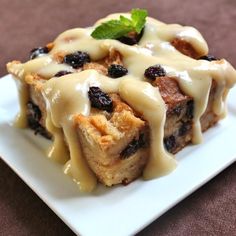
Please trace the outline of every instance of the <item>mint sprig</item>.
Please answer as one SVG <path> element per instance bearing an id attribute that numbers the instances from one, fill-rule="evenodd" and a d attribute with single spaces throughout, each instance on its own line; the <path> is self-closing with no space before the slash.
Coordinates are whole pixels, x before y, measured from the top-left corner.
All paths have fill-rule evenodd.
<path id="1" fill-rule="evenodd" d="M 126 35 L 131 32 L 135 32 L 139 34 L 142 30 L 146 22 L 146 18 L 148 14 L 146 10 L 142 9 L 132 9 L 131 12 L 131 20 L 126 17 L 121 15 L 119 20 L 111 20 L 103 23 L 99 26 L 92 32 L 91 36 L 96 39 L 116 39 Z"/>
<path id="2" fill-rule="evenodd" d="M 146 10 L 134 9 L 131 12 L 131 18 L 136 32 L 139 33 L 140 33 L 146 22 L 147 12 Z"/>

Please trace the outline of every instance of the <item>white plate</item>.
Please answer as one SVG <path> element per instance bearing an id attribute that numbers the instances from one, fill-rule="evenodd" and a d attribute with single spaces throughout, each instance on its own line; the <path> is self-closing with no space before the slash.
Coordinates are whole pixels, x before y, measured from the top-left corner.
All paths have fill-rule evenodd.
<path id="1" fill-rule="evenodd" d="M 187 147 L 177 155 L 178 165 L 177 169 L 169 175 L 161 178 L 150 181 L 144 181 L 140 179 L 125 187 L 122 186 L 110 188 L 99 186 L 95 192 L 91 194 L 81 194 L 74 183 L 68 177 L 64 175 L 59 165 L 47 159 L 44 153 L 46 147 L 49 143 L 44 139 L 38 136 L 34 136 L 32 131 L 28 130 L 19 130 L 11 126 L 18 109 L 18 104 L 16 90 L 14 83 L 8 75 L 0 80 L 0 156 L 39 196 L 44 201 L 76 234 L 87 235 L 109 235 L 118 236 L 134 234 L 152 222 L 165 212 L 212 178 L 217 174 L 236 160 L 236 147 L 235 143 L 236 123 L 236 107 L 232 101 L 236 101 L 236 89 L 231 90 L 228 106 L 229 110 L 227 118 L 204 134 L 204 143 L 200 145 Z"/>

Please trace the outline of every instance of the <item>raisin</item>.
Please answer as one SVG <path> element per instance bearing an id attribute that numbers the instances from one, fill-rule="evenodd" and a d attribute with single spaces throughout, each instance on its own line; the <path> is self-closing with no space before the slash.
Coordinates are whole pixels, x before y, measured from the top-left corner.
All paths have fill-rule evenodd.
<path id="1" fill-rule="evenodd" d="M 113 103 L 110 97 L 105 93 L 98 87 L 90 87 L 89 91 L 88 92 L 89 97 L 91 104 L 92 107 L 97 108 L 101 110 L 105 110 L 109 112 L 112 112 L 113 108 Z"/>
<path id="2" fill-rule="evenodd" d="M 30 58 L 31 60 L 36 58 L 37 57 L 42 54 L 47 54 L 49 51 L 50 50 L 46 47 L 37 47 L 39 48 L 35 48 L 31 50 L 30 54 Z"/>
<path id="3" fill-rule="evenodd" d="M 192 124 L 191 126 L 191 122 L 183 122 L 178 132 L 179 137 L 180 136 L 185 136 L 183 135 L 187 134 L 188 131 L 191 130 Z"/>
<path id="4" fill-rule="evenodd" d="M 146 144 L 144 137 L 144 134 L 141 134 L 139 137 L 139 139 L 135 139 L 130 142 L 125 149 L 121 152 L 120 156 L 122 160 L 125 159 L 126 159 L 136 152 L 138 149 L 144 147 Z"/>
<path id="5" fill-rule="evenodd" d="M 199 58 L 201 60 L 214 61 L 219 60 L 219 59 L 211 55 L 206 55 Z"/>
<path id="6" fill-rule="evenodd" d="M 31 129 L 35 130 L 39 127 L 39 123 L 35 120 L 34 120 L 32 116 L 29 115 L 28 118 L 28 125 Z"/>
<path id="7" fill-rule="evenodd" d="M 143 35 L 144 29 L 142 29 L 142 31 L 138 34 L 135 32 L 130 32 L 127 36 L 123 36 L 117 39 L 121 42 L 128 45 L 133 45 L 138 43 Z"/>
<path id="8" fill-rule="evenodd" d="M 46 128 L 42 127 L 40 123 L 39 123 L 42 116 L 41 113 L 40 109 L 36 105 L 31 102 L 29 102 L 27 103 L 28 113 L 28 126 L 35 131 L 35 135 L 40 134 L 46 138 L 49 139 L 51 138 L 49 134 L 45 129 Z"/>
<path id="9" fill-rule="evenodd" d="M 180 116 L 182 110 L 182 106 L 178 106 L 173 109 L 174 114 L 177 114 L 175 115 Z"/>
<path id="10" fill-rule="evenodd" d="M 177 144 L 176 143 L 176 139 L 174 135 L 172 135 L 166 138 L 164 138 L 164 143 L 165 147 L 167 150 L 167 151 L 171 152 L 175 149 Z"/>
<path id="11" fill-rule="evenodd" d="M 39 134 L 43 136 L 48 139 L 52 138 L 51 137 L 45 129 L 44 127 L 43 127 L 30 116 L 28 116 L 28 124 L 29 128 L 30 128 L 35 131 L 34 132 L 35 135 Z"/>
<path id="12" fill-rule="evenodd" d="M 40 109 L 35 104 L 31 102 L 28 102 L 27 105 L 28 110 L 30 114 L 35 121 L 39 122 L 42 116 L 41 113 Z"/>
<path id="13" fill-rule="evenodd" d="M 144 74 L 146 78 L 150 79 L 151 80 L 155 80 L 157 76 L 158 77 L 162 77 L 166 76 L 166 72 L 162 66 L 160 65 L 155 65 L 153 66 L 152 66 L 146 69 Z"/>
<path id="14" fill-rule="evenodd" d="M 122 185 L 125 186 L 126 186 L 130 183 L 127 178 L 124 178 L 122 181 Z"/>
<path id="15" fill-rule="evenodd" d="M 69 64 L 71 66 L 76 69 L 81 67 L 86 63 L 90 62 L 91 61 L 89 56 L 88 53 L 79 51 L 76 52 L 72 54 L 69 54 L 64 57 L 64 63 Z"/>
<path id="16" fill-rule="evenodd" d="M 187 102 L 186 117 L 190 119 L 194 118 L 193 117 L 194 109 L 194 104 L 192 100 Z"/>
<path id="17" fill-rule="evenodd" d="M 118 78 L 123 76 L 127 74 L 128 72 L 128 71 L 124 66 L 117 64 L 111 64 L 108 68 L 108 75 L 112 78 Z"/>
<path id="18" fill-rule="evenodd" d="M 65 71 L 63 70 L 58 72 L 53 76 L 55 77 L 59 77 L 69 74 L 73 73 L 69 71 Z"/>

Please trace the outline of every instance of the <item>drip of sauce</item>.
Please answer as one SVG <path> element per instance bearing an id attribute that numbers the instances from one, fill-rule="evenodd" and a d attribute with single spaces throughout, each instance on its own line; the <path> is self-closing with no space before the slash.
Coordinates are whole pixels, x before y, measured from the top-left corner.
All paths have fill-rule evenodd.
<path id="1" fill-rule="evenodd" d="M 93 74 L 88 71 L 81 72 L 83 73 L 64 76 L 59 79 L 58 78 L 54 78 L 48 81 L 44 84 L 44 92 L 43 94 L 45 98 L 47 106 L 47 114 L 50 114 L 50 122 L 48 122 L 49 128 L 55 138 L 50 152 L 51 156 L 57 156 L 62 146 L 68 145 L 68 147 L 70 154 L 70 159 L 67 163 L 66 173 L 71 175 L 73 179 L 79 186 L 82 191 L 88 192 L 93 190 L 96 185 L 96 179 L 86 162 L 82 152 L 75 128 L 73 126 L 73 114 L 79 114 L 88 115 L 90 111 L 90 105 L 87 93 L 89 88 L 88 82 L 93 79 Z"/>
<path id="2" fill-rule="evenodd" d="M 73 125 L 73 115 L 78 114 L 89 115 L 90 109 L 90 102 L 88 98 L 88 91 L 90 86 L 98 86 L 108 93 L 118 92 L 119 80 L 112 80 L 109 78 L 100 74 L 94 70 L 87 70 L 82 72 L 70 74 L 62 77 L 60 79 L 56 78 L 49 80 L 43 85 L 43 93 L 47 106 L 47 116 L 46 127 L 54 137 L 53 143 L 48 153 L 48 156 L 64 164 L 67 161 L 64 168 L 64 173 L 70 175 L 73 179 L 80 187 L 81 191 L 90 192 L 96 187 L 96 179 L 87 164 L 83 155 L 79 140 L 78 141 L 77 133 Z M 68 148 L 69 150 L 70 158 L 68 158 Z"/>
<path id="3" fill-rule="evenodd" d="M 157 88 L 153 87 L 149 83 L 141 81 L 136 81 L 136 82 L 132 79 L 126 79 L 121 82 L 119 89 L 119 93 L 122 98 L 132 107 L 137 111 L 141 113 L 143 117 L 147 120 L 150 128 L 150 155 L 149 160 L 142 176 L 146 179 L 151 179 L 160 176 L 164 175 L 172 171 L 176 166 L 176 162 L 172 155 L 166 151 L 163 144 L 164 132 L 164 127 L 166 116 L 166 109 L 165 105 Z"/>
<path id="4" fill-rule="evenodd" d="M 27 119 L 27 104 L 29 100 L 29 89 L 27 84 L 23 83 L 18 80 L 15 80 L 16 82 L 19 93 L 19 99 L 20 111 L 17 116 L 14 123 L 14 126 L 18 128 L 26 128 L 28 124 Z"/>
<path id="5" fill-rule="evenodd" d="M 49 158 L 62 164 L 64 164 L 70 159 L 70 155 L 64 139 L 63 133 L 62 129 L 55 126 L 52 121 L 51 114 L 50 112 L 47 112 L 46 124 L 46 128 L 52 135 L 53 133 L 53 143 L 49 149 L 47 153 L 47 155 Z"/>
<path id="6" fill-rule="evenodd" d="M 200 119 L 206 108 L 213 78 L 217 82 L 216 95 L 213 108 L 215 113 L 223 117 L 226 111 L 225 101 L 228 91 L 236 81 L 236 71 L 227 61 L 223 60 L 210 62 L 202 60 L 196 60 L 182 54 L 170 44 L 173 39 L 178 38 L 191 44 L 200 57 L 209 53 L 207 44 L 199 32 L 191 27 L 185 27 L 175 24 L 167 24 L 148 17 L 142 37 L 138 45 L 128 46 L 116 40 L 94 40 L 90 35 L 94 28 L 76 29 L 69 30 L 61 34 L 54 42 L 54 46 L 50 53 L 22 64 L 8 64 L 9 71 L 16 75 L 20 80 L 24 81 L 24 76 L 30 73 L 36 73 L 50 80 L 43 84 L 43 92 L 47 107 L 47 129 L 54 135 L 54 142 L 48 154 L 52 159 L 56 159 L 63 163 L 67 161 L 64 171 L 75 180 L 83 191 L 90 191 L 96 186 L 96 179 L 85 161 L 76 132 L 73 127 L 72 115 L 80 113 L 84 115 L 89 115 L 90 109 L 90 104 L 87 93 L 89 86 L 98 86 L 106 93 L 117 92 L 132 107 L 141 113 L 148 122 L 151 130 L 150 158 L 144 171 L 144 178 L 148 179 L 166 174 L 175 168 L 176 162 L 170 154 L 166 152 L 163 146 L 164 125 L 166 108 L 158 90 L 145 81 L 144 72 L 149 66 L 160 64 L 166 71 L 168 76 L 175 77 L 183 91 L 194 99 L 194 114 L 193 143 L 201 143 L 202 137 Z M 99 60 L 105 57 L 112 48 L 122 53 L 124 66 L 130 71 L 128 75 L 116 80 L 104 76 L 93 70 L 79 72 L 67 65 L 56 61 L 55 55 L 64 55 L 78 51 L 87 52 L 92 60 Z M 118 19 L 121 14 L 130 17 L 130 15 L 121 13 L 111 15 L 98 21 L 95 26 L 111 19 Z M 76 72 L 59 78 L 51 78 L 59 70 L 66 70 Z M 24 106 L 24 102 L 20 102 L 22 120 L 26 119 Z M 24 100 L 25 89 L 19 92 Z M 68 155 L 67 146 L 70 151 Z"/>

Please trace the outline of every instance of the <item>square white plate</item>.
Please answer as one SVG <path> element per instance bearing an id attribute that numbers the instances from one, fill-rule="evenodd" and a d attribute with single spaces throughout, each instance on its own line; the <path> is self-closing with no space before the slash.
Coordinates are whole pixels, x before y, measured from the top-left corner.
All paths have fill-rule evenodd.
<path id="1" fill-rule="evenodd" d="M 150 181 L 144 181 L 140 179 L 125 187 L 121 186 L 109 188 L 99 186 L 95 192 L 91 194 L 81 194 L 74 183 L 68 177 L 63 174 L 61 166 L 47 159 L 45 155 L 45 149 L 50 143 L 43 138 L 38 136 L 34 136 L 33 132 L 29 130 L 20 130 L 11 126 L 18 109 L 18 102 L 16 90 L 14 83 L 9 74 L 0 80 L 0 156 L 36 193 L 76 234 L 87 235 L 102 235 L 104 236 L 109 235 L 118 236 L 134 234 L 152 222 L 165 212 L 216 175 L 236 160 L 236 147 L 235 143 L 236 123 L 236 88 L 231 91 L 228 104 L 228 116 L 215 127 L 211 129 L 204 134 L 204 143 L 200 145 L 187 147 L 176 156 L 179 164 L 176 170 L 169 175 L 161 178 Z"/>

